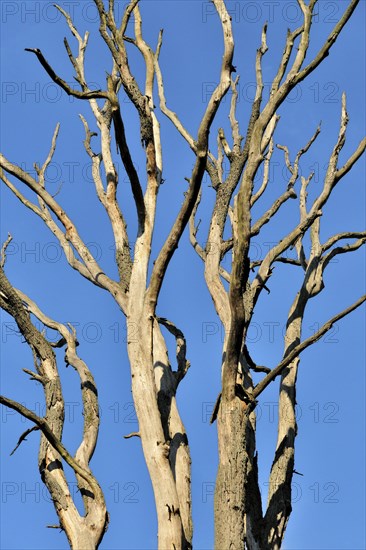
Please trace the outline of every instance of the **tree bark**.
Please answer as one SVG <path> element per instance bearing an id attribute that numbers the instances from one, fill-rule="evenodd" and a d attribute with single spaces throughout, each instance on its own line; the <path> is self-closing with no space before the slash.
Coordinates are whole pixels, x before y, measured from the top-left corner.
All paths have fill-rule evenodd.
<path id="1" fill-rule="evenodd" d="M 261 534 L 262 514 L 261 499 L 258 484 L 257 457 L 255 451 L 255 422 L 254 413 L 250 413 L 250 406 L 237 397 L 230 401 L 222 400 L 218 417 L 219 465 L 216 483 L 215 496 L 215 549 L 242 550 L 246 548 L 253 550 L 258 550 L 262 549 L 260 534 Z"/>

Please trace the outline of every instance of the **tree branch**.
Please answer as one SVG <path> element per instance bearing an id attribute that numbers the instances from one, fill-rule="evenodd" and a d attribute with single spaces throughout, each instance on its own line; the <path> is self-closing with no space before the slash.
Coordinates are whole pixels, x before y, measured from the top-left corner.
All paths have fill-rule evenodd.
<path id="1" fill-rule="evenodd" d="M 0 257 L 0 268 L 3 268 L 5 264 L 6 260 L 6 250 L 12 239 L 12 237 L 10 233 L 8 233 L 8 236 L 6 240 L 3 244 L 1 248 Z"/>
<path id="2" fill-rule="evenodd" d="M 344 93 L 342 99 L 342 103 L 340 129 L 338 134 L 338 138 L 330 156 L 322 190 L 310 209 L 305 218 L 301 219 L 299 224 L 284 238 L 268 252 L 261 264 L 256 277 L 252 284 L 252 289 L 254 293 L 254 305 L 256 302 L 261 290 L 266 283 L 271 273 L 270 267 L 277 257 L 282 255 L 289 247 L 296 243 L 313 224 L 316 219 L 322 215 L 322 208 L 326 203 L 335 186 L 340 180 L 337 176 L 336 169 L 339 155 L 344 145 L 348 118 L 346 107 L 346 98 Z M 313 137 L 302 151 L 306 151 L 319 133 L 319 127 Z M 294 173 L 291 180 L 293 182 Z M 298 153 L 297 159 L 300 157 Z"/>
<path id="3" fill-rule="evenodd" d="M 307 76 L 329 55 L 329 51 L 336 41 L 345 25 L 351 16 L 358 4 L 360 0 L 352 0 L 343 15 L 339 21 L 335 26 L 322 47 L 311 63 L 310 63 L 301 71 L 294 77 L 293 83 L 296 84 L 302 81 Z"/>
<path id="4" fill-rule="evenodd" d="M 178 370 L 174 373 L 176 378 L 176 388 L 187 373 L 190 366 L 190 361 L 186 359 L 186 340 L 182 331 L 176 327 L 173 323 L 165 318 L 157 317 L 157 321 L 162 325 L 175 337 L 176 341 L 176 354 Z"/>
<path id="5" fill-rule="evenodd" d="M 153 309 L 156 304 L 164 275 L 174 251 L 187 224 L 197 199 L 206 166 L 208 149 L 208 138 L 210 128 L 222 99 L 228 91 L 231 82 L 232 62 L 234 50 L 234 45 L 230 18 L 222 0 L 213 0 L 221 20 L 224 40 L 224 54 L 221 69 L 220 82 L 212 94 L 203 117 L 199 126 L 197 144 L 197 157 L 190 181 L 190 184 L 184 202 L 167 239 L 161 249 L 154 266 L 150 281 L 148 292 L 148 298 Z"/>
<path id="6" fill-rule="evenodd" d="M 19 438 L 17 443 L 15 447 L 10 454 L 11 457 L 16 451 L 18 449 L 22 442 L 27 440 L 26 437 L 31 433 L 34 431 L 40 430 L 38 426 L 34 426 L 24 431 Z"/>
<path id="7" fill-rule="evenodd" d="M 363 236 L 353 243 L 342 246 L 337 247 L 333 249 L 323 258 L 321 263 L 322 265 L 322 269 L 324 270 L 331 260 L 337 255 L 357 250 L 366 243 L 366 232 L 360 235 Z M 346 237 L 341 237 L 344 238 Z"/>
<path id="8" fill-rule="evenodd" d="M 353 304 L 327 321 L 316 333 L 293 348 L 283 360 L 260 382 L 256 385 L 253 391 L 253 399 L 256 399 L 263 391 L 277 376 L 281 374 L 286 367 L 303 351 L 317 341 L 332 328 L 335 323 L 356 309 L 366 301 L 366 295 L 364 295 Z"/>
<path id="9" fill-rule="evenodd" d="M 66 241 L 72 244 L 82 259 L 86 268 L 90 275 L 86 277 L 97 285 L 111 292 L 113 296 L 119 296 L 122 302 L 124 299 L 121 290 L 116 282 L 111 280 L 102 270 L 81 238 L 77 230 L 75 225 L 64 210 L 50 194 L 33 178 L 26 172 L 16 165 L 10 162 L 0 153 L 0 166 L 7 172 L 15 177 L 22 182 L 44 201 L 45 205 L 52 211 L 65 228 L 66 230 L 61 240 L 65 251 Z M 80 269 L 81 265 L 80 262 L 71 260 L 67 257 L 70 264 L 77 269 L 85 276 L 85 269 Z M 61 234 L 56 228 L 56 224 L 53 224 L 49 219 L 47 224 L 57 237 Z M 43 218 L 46 222 L 46 216 L 39 216 Z"/>
<path id="10" fill-rule="evenodd" d="M 353 238 L 363 239 L 366 235 L 366 232 L 342 232 L 344 233 L 339 233 L 329 238 L 322 246 L 322 253 L 326 252 L 328 250 L 335 244 L 340 240 L 348 239 Z"/>
<path id="11" fill-rule="evenodd" d="M 63 79 L 59 77 L 48 63 L 44 57 L 40 49 L 29 48 L 25 48 L 25 50 L 33 53 L 37 56 L 38 60 L 52 80 L 58 85 L 70 96 L 76 97 L 80 99 L 88 100 L 92 99 L 103 98 L 108 99 L 108 92 L 103 91 L 99 90 L 93 91 L 78 91 L 71 88 Z"/>

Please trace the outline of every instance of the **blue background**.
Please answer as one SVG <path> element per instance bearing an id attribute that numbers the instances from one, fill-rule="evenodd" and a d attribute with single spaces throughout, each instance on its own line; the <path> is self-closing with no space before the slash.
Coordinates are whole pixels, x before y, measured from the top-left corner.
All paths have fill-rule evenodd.
<path id="1" fill-rule="evenodd" d="M 47 228 L 1 185 L 1 241 L 11 232 L 6 271 L 12 283 L 32 297 L 51 318 L 75 324 L 80 342 L 79 353 L 92 370 L 98 384 L 101 409 L 101 430 L 97 448 L 91 466 L 104 491 L 112 521 L 101 545 L 102 550 L 152 549 L 156 547 L 156 519 L 151 486 L 138 439 L 124 440 L 122 436 L 138 429 L 130 389 L 130 378 L 125 339 L 125 322 L 110 296 L 90 284 L 70 269 Z M 365 309 L 361 308 L 335 326 L 328 335 L 302 356 L 298 384 L 298 434 L 295 467 L 304 477 L 294 476 L 293 509 L 284 544 L 285 550 L 336 549 L 365 549 Z M 65 22 L 50 2 L 26 1 L 1 3 L 1 114 L 2 120 L 1 149 L 8 158 L 31 171 L 33 163 L 45 160 L 56 123 L 62 122 L 56 153 L 47 173 L 48 187 L 77 223 L 78 229 L 108 274 L 116 277 L 112 234 L 106 217 L 95 195 L 88 158 L 83 148 L 84 131 L 77 114 L 84 113 L 95 131 L 88 104 L 68 97 L 51 82 L 33 55 L 23 51 L 25 47 L 39 47 L 58 74 L 71 83 L 74 77 L 62 42 L 65 35 L 74 49 L 75 45 Z M 208 423 L 219 389 L 223 332 L 204 283 L 202 263 L 189 245 L 186 233 L 170 265 L 158 306 L 158 313 L 174 321 L 186 334 L 191 369 L 179 389 L 178 404 L 188 432 L 192 457 L 194 547 L 198 550 L 213 548 L 213 492 L 217 463 L 216 429 Z M 346 90 L 350 118 L 347 141 L 339 161 L 344 162 L 356 148 L 365 131 L 365 1 L 361 2 L 326 61 L 292 93 L 280 110 L 281 117 L 274 140 L 289 147 L 292 160 L 322 119 L 322 134 L 300 165 L 303 175 L 316 171 L 308 192 L 311 200 L 320 191 L 327 161 L 338 134 L 342 91 Z M 197 1 L 152 1 L 141 2 L 145 39 L 155 48 L 159 28 L 165 28 L 161 60 L 168 104 L 195 137 L 210 92 L 218 80 L 223 49 L 221 27 L 210 3 Z M 13 411 L 1 409 L 1 547 L 5 549 L 67 549 L 66 535 L 45 527 L 58 521 L 37 470 L 38 434 L 31 434 L 12 457 L 8 456 L 28 424 Z M 234 63 L 240 76 L 238 115 L 244 135 L 254 92 L 254 63 L 263 23 L 268 20 L 268 51 L 263 60 L 265 95 L 279 64 L 287 29 L 301 25 L 301 13 L 295 1 L 229 2 L 236 42 Z M 302 278 L 296 267 L 278 265 L 270 281 L 271 295 L 262 294 L 249 336 L 249 348 L 255 362 L 273 367 L 281 360 L 286 315 Z M 339 257 L 327 268 L 324 292 L 309 304 L 304 321 L 304 338 L 310 335 L 327 319 L 357 299 L 365 290 L 365 255 L 363 250 Z M 161 186 L 152 260 L 156 257 L 182 201 L 195 157 L 169 122 L 161 116 L 165 183 Z M 28 380 L 21 368 L 32 368 L 32 355 L 14 330 L 14 322 L 4 313 L 1 318 L 1 392 L 42 414 L 43 398 L 41 387 Z M 365 228 L 365 163 L 362 159 L 335 191 L 324 210 L 321 233 L 322 242 L 336 232 Z M 105 87 L 105 72 L 112 68 L 107 50 L 99 37 L 96 11 L 92 1 L 60 2 L 61 7 L 71 12 L 80 33 L 91 32 L 86 58 L 86 78 L 97 87 Z M 276 407 L 278 387 L 276 382 L 261 396 L 258 408 L 258 443 L 261 492 L 265 503 L 268 477 L 276 441 Z M 77 449 L 82 432 L 79 384 L 75 371 L 65 368 L 61 350 L 59 368 L 67 405 L 64 442 L 71 452 Z M 298 221 L 297 202 L 290 200 L 277 220 L 254 239 L 251 258 L 258 259 Z M 349 3 L 320 1 L 318 6 L 307 60 L 315 54 Z M 254 210 L 254 220 L 283 192 L 289 179 L 280 150 L 274 154 L 268 191 Z M 121 99 L 128 138 L 141 179 L 144 167 L 136 115 L 129 101 Z M 135 212 L 127 180 L 120 168 L 120 196 L 132 242 L 136 232 Z M 205 241 L 214 192 L 204 178 L 199 239 Z M 210 136 L 215 154 L 217 127 L 228 129 L 227 115 L 230 101 L 227 96 Z M 129 47 L 131 67 L 141 85 L 143 81 L 143 64 L 139 53 Z M 69 470 L 70 483 L 80 504 L 73 475 Z M 175 343 L 167 336 L 173 364 Z M 122 14 L 125 2 L 116 2 L 117 13 Z"/>

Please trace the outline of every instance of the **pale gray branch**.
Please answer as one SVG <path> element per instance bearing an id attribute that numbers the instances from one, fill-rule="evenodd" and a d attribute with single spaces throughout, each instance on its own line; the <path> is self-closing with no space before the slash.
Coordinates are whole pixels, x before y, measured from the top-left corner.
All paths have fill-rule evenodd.
<path id="1" fill-rule="evenodd" d="M 295 199 L 297 198 L 296 192 L 291 188 L 285 191 L 261 217 L 252 227 L 251 232 L 251 237 L 259 234 L 261 228 L 270 221 L 270 220 L 277 212 L 284 203 L 290 198 Z"/>
<path id="2" fill-rule="evenodd" d="M 353 154 L 344 165 L 343 167 L 337 170 L 336 175 L 336 179 L 338 180 L 340 179 L 350 171 L 353 166 L 361 156 L 364 152 L 366 148 L 366 138 L 364 138 L 360 143 L 356 150 Z"/>
<path id="3" fill-rule="evenodd" d="M 294 84 L 296 84 L 303 80 L 309 74 L 329 55 L 329 51 L 336 41 L 345 25 L 351 16 L 358 4 L 360 0 L 351 0 L 348 6 L 343 15 L 339 21 L 335 26 L 332 31 L 329 35 L 321 48 L 318 53 L 312 61 L 301 71 L 294 77 Z"/>
<path id="4" fill-rule="evenodd" d="M 268 25 L 265 23 L 262 30 L 261 45 L 257 50 L 256 61 L 256 77 L 257 85 L 255 97 L 254 101 L 260 101 L 262 97 L 263 87 L 263 81 L 262 68 L 261 64 L 263 55 L 268 51 L 267 42 L 266 43 L 267 33 L 267 29 Z"/>
<path id="5" fill-rule="evenodd" d="M 237 155 L 240 151 L 242 137 L 240 134 L 238 121 L 236 117 L 236 110 L 237 106 L 238 96 L 237 86 L 239 82 L 239 75 L 233 81 L 231 78 L 231 84 L 232 96 L 231 100 L 229 118 L 232 132 L 233 146 L 233 150 Z"/>
<path id="6" fill-rule="evenodd" d="M 272 96 L 278 89 L 284 75 L 286 71 L 288 64 L 292 51 L 295 39 L 303 32 L 305 26 L 301 26 L 292 32 L 288 30 L 285 48 L 284 49 L 280 65 L 271 87 L 271 91 L 270 95 Z"/>
<path id="7" fill-rule="evenodd" d="M 361 239 L 365 237 L 366 233 L 364 232 L 344 232 L 331 236 L 322 246 L 322 253 L 326 252 L 328 250 L 335 244 L 340 240 L 348 239 L 353 238 L 357 238 Z"/>
<path id="8" fill-rule="evenodd" d="M 256 202 L 262 195 L 266 189 L 268 185 L 269 179 L 269 174 L 270 162 L 274 149 L 274 143 L 272 137 L 270 139 L 268 152 L 266 154 L 263 166 L 263 174 L 262 183 L 260 187 L 256 193 L 251 197 L 251 206 L 253 206 Z"/>
<path id="9" fill-rule="evenodd" d="M 198 230 L 200 222 L 199 222 L 196 227 L 195 223 L 195 219 L 198 207 L 200 203 L 201 199 L 202 190 L 201 189 L 197 198 L 196 202 L 189 220 L 189 231 L 190 241 L 194 249 L 200 258 L 201 258 L 204 262 L 207 254 L 198 242 L 196 235 L 197 235 Z"/>

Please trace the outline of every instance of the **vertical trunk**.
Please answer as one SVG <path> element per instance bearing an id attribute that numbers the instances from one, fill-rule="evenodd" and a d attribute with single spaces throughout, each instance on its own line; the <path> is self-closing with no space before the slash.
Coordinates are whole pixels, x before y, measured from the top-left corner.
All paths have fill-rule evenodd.
<path id="1" fill-rule="evenodd" d="M 171 443 L 169 459 L 176 485 L 180 507 L 180 512 L 184 534 L 184 542 L 187 550 L 192 548 L 193 527 L 192 518 L 191 476 L 191 460 L 186 432 L 178 411 L 175 397 L 173 397 L 171 404 L 171 411 L 169 423 Z"/>
<path id="2" fill-rule="evenodd" d="M 72 550 L 96 550 L 97 546 L 94 538 L 90 533 L 89 529 L 82 530 L 79 528 L 74 540 L 72 542 Z"/>
<path id="3" fill-rule="evenodd" d="M 94 533 L 93 533 L 88 526 L 82 527 L 78 521 L 73 525 L 69 520 L 69 526 L 67 536 L 72 550 L 95 550 L 98 548 L 99 542 L 96 538 Z"/>
<path id="4" fill-rule="evenodd" d="M 262 514 L 261 499 L 258 484 L 257 459 L 255 452 L 255 424 L 254 413 L 250 413 L 245 402 L 237 397 L 233 400 L 229 401 L 222 400 L 217 420 L 218 424 L 219 464 L 215 493 L 215 549 L 220 550 L 243 550 L 247 547 L 251 550 L 261 550 L 260 536 L 262 523 Z"/>
<path id="5" fill-rule="evenodd" d="M 185 431 L 176 408 L 174 396 L 175 389 L 172 372 L 167 362 L 167 354 L 159 342 L 160 338 L 154 337 L 154 331 L 159 331 L 157 321 L 143 309 L 139 312 L 135 311 L 130 313 L 127 325 L 128 337 L 128 352 L 131 366 L 132 390 L 139 426 L 139 430 L 145 459 L 152 483 L 157 513 L 158 527 L 158 549 L 163 550 L 186 550 L 191 548 L 192 528 L 190 517 L 190 501 L 188 513 L 187 502 L 190 498 L 190 492 L 185 489 L 190 486 L 190 462 Z M 137 336 L 135 327 L 139 327 Z"/>
<path id="6" fill-rule="evenodd" d="M 278 435 L 276 451 L 271 470 L 269 485 L 267 510 L 265 516 L 263 539 L 265 550 L 280 550 L 288 521 L 292 510 L 291 499 L 291 486 L 295 462 L 295 440 L 297 433 L 296 413 L 295 409 L 296 401 L 296 382 L 299 359 L 297 358 L 285 371 L 282 376 L 279 400 L 279 418 Z"/>

